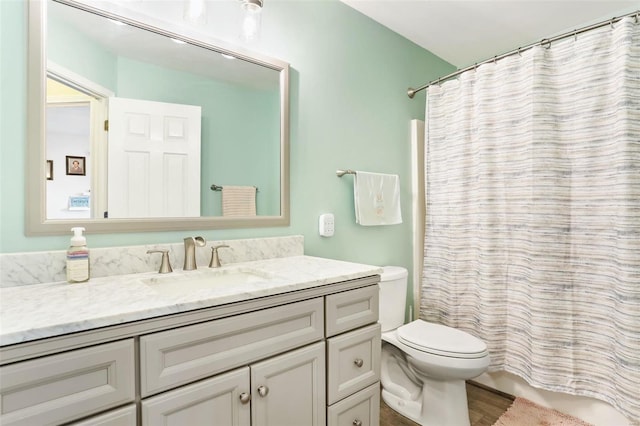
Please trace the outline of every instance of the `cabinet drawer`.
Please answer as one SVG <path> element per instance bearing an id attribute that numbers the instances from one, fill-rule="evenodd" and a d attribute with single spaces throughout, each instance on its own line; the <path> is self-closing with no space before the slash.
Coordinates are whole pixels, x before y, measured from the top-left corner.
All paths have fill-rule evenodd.
<path id="1" fill-rule="evenodd" d="M 71 426 L 137 426 L 137 421 L 136 406 L 132 404 L 122 408 L 110 411 L 104 414 L 92 417 L 79 422 L 72 423 Z"/>
<path id="2" fill-rule="evenodd" d="M 379 382 L 375 383 L 359 392 L 336 403 L 328 408 L 328 426 L 352 426 L 356 425 L 363 426 L 379 426 L 380 395 Z"/>
<path id="3" fill-rule="evenodd" d="M 46 425 L 63 423 L 120 405 L 134 400 L 135 387 L 134 346 L 133 339 L 121 341 L 68 352 L 0 367 L 1 396 L 2 400 L 0 420 L 1 425 Z"/>
<path id="4" fill-rule="evenodd" d="M 143 336 L 140 340 L 141 372 L 141 392 L 143 397 L 218 373 L 322 339 L 324 331 L 323 301 L 321 297 L 305 301 L 207 322 Z"/>
<path id="5" fill-rule="evenodd" d="M 379 381 L 380 371 L 381 341 L 381 326 L 377 323 L 327 340 L 328 350 L 328 378 L 327 383 L 328 403 L 332 404 L 354 393 L 367 386 Z"/>
<path id="6" fill-rule="evenodd" d="M 379 306 L 378 297 L 379 289 L 378 285 L 375 285 L 326 296 L 326 336 L 329 337 L 378 321 L 379 311 Z"/>

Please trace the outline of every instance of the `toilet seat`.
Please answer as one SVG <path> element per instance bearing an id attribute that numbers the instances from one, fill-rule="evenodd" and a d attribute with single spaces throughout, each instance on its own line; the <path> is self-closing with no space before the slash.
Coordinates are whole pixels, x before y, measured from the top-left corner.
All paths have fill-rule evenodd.
<path id="1" fill-rule="evenodd" d="M 400 342 L 414 349 L 428 353 L 447 357 L 471 359 L 484 357 L 488 355 L 486 344 L 479 339 L 463 331 L 442 325 L 431 323 L 421 320 L 416 320 L 408 324 L 402 326 L 397 329 L 397 337 Z"/>

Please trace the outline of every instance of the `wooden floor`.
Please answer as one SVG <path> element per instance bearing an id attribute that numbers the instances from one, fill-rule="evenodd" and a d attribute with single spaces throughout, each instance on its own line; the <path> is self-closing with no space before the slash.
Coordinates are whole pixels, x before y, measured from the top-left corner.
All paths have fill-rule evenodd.
<path id="1" fill-rule="evenodd" d="M 508 395 L 495 392 L 473 382 L 467 382 L 467 392 L 469 411 L 469 415 L 471 426 L 492 426 L 497 420 L 507 409 L 512 404 L 514 397 Z M 419 426 L 418 424 L 400 415 L 386 405 L 381 398 L 380 422 L 380 426 Z"/>

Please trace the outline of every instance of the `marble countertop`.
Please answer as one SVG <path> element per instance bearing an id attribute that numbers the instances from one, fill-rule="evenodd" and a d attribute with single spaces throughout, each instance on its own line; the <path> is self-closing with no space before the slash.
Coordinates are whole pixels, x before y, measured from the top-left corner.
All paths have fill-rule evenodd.
<path id="1" fill-rule="evenodd" d="M 196 271 L 176 271 L 172 274 L 142 273 L 89 279 L 86 283 L 71 284 L 60 282 L 23 286 L 0 288 L 0 346 L 9 345 L 155 317 L 211 307 L 325 285 L 383 273 L 381 267 L 307 256 L 288 257 L 231 264 L 212 270 L 202 266 Z M 260 272 L 264 279 L 185 291 L 157 291 L 152 281 L 173 278 L 177 281 L 201 277 L 212 273 L 219 274 L 230 273 L 237 270 Z"/>

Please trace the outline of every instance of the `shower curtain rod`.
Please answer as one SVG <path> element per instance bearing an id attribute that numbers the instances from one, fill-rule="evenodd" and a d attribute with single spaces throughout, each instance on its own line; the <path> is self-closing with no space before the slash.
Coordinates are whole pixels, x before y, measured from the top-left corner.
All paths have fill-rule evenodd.
<path id="1" fill-rule="evenodd" d="M 409 98 L 413 99 L 415 94 L 425 89 L 434 84 L 439 84 L 470 70 L 475 69 L 480 65 L 497 61 L 512 55 L 519 54 L 536 46 L 544 46 L 549 49 L 552 43 L 571 36 L 576 37 L 580 34 L 608 25 L 612 25 L 617 22 L 626 17 L 635 16 L 635 22 L 638 23 L 640 19 L 640 9 L 636 11 L 617 17 L 575 30 L 550 38 L 533 43 L 502 54 L 467 67 L 463 69 L 459 69 L 452 73 L 432 81 L 416 89 L 410 88 L 406 91 Z"/>

